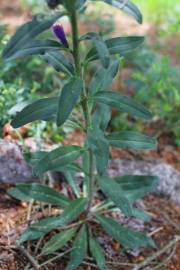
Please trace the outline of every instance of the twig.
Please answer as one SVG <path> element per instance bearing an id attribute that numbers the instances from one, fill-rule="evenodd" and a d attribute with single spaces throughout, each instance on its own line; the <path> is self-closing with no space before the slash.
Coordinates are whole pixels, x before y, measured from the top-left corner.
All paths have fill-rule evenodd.
<path id="1" fill-rule="evenodd" d="M 175 239 L 174 239 L 171 241 L 163 248 L 159 251 L 155 253 L 151 256 L 149 257 L 141 263 L 140 264 L 135 266 L 134 269 L 134 270 L 138 270 L 141 269 L 141 268 L 146 266 L 154 260 L 164 253 L 173 246 L 180 240 L 180 236 L 176 236 Z"/>
<path id="2" fill-rule="evenodd" d="M 173 248 L 173 249 L 169 256 L 162 262 L 155 266 L 156 267 L 151 268 L 151 270 L 155 270 L 160 268 L 161 266 L 165 266 L 169 260 L 173 257 L 176 251 L 176 244 Z"/>
<path id="3" fill-rule="evenodd" d="M 27 250 L 20 246 L 18 246 L 15 248 L 20 250 L 18 251 L 20 251 L 24 254 L 31 264 L 35 269 L 36 270 L 38 270 L 40 267 L 37 261 L 31 256 Z"/>
<path id="4" fill-rule="evenodd" d="M 31 214 L 33 205 L 34 204 L 34 200 L 31 200 L 28 205 L 27 218 L 27 222 L 29 222 L 31 218 Z"/>
<path id="5" fill-rule="evenodd" d="M 158 232 L 164 229 L 162 228 L 164 227 L 160 227 L 156 229 L 148 234 L 149 237 L 150 235 L 150 237 L 157 233 Z"/>
<path id="6" fill-rule="evenodd" d="M 41 264 L 39 267 L 43 267 L 48 264 L 64 256 L 70 252 L 71 252 L 72 248 L 71 248 L 66 251 L 48 260 Z M 31 268 L 30 270 L 32 270 Z"/>
<path id="7" fill-rule="evenodd" d="M 105 262 L 110 265 L 123 266 L 127 266 L 131 267 L 135 266 L 135 264 L 129 263 L 125 263 L 121 262 L 123 263 L 119 262 L 115 262 L 107 261 Z"/>
<path id="8" fill-rule="evenodd" d="M 34 255 L 36 255 L 42 242 L 44 238 L 44 236 L 40 238 L 37 243 L 35 248 Z"/>

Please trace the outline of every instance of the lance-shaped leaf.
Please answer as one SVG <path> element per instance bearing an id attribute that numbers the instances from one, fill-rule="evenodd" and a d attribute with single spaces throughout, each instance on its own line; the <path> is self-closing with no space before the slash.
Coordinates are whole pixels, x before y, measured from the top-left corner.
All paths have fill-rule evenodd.
<path id="1" fill-rule="evenodd" d="M 103 132 L 99 129 L 95 128 L 91 128 L 88 130 L 87 137 L 87 147 L 89 147 L 92 151 L 94 154 L 96 158 L 96 162 L 97 170 L 100 175 L 104 174 L 108 163 L 109 155 L 109 146 L 108 142 L 105 137 Z"/>
<path id="2" fill-rule="evenodd" d="M 150 149 L 154 149 L 156 146 L 156 139 L 137 132 L 127 131 L 124 131 L 120 132 L 116 132 L 112 133 L 109 135 L 107 137 L 108 140 L 110 145 L 124 149 L 134 149 L 138 150 L 143 149 L 145 150 Z"/>
<path id="3" fill-rule="evenodd" d="M 109 39 L 105 41 L 107 47 L 111 55 L 118 54 L 121 56 L 125 55 L 127 53 L 131 52 L 139 47 L 144 41 L 144 37 L 140 36 L 131 36 L 129 37 L 117 37 Z M 92 48 L 87 55 L 86 58 L 87 61 L 91 61 L 99 59 L 98 54 L 96 48 Z"/>
<path id="4" fill-rule="evenodd" d="M 59 168 L 59 167 L 63 167 L 66 165 L 71 163 L 81 156 L 84 152 L 86 150 L 78 146 L 72 146 L 74 145 L 70 146 L 63 146 L 55 149 L 45 155 L 45 157 L 39 160 L 34 167 L 34 170 L 37 175 L 39 175 L 47 171 L 51 170 L 55 170 Z"/>
<path id="5" fill-rule="evenodd" d="M 77 197 L 80 197 L 80 189 L 76 180 L 75 173 L 71 171 L 71 172 L 66 170 L 65 168 L 64 170 L 62 170 L 63 173 L 68 183 L 74 192 Z"/>
<path id="6" fill-rule="evenodd" d="M 96 102 L 102 103 L 110 106 L 115 108 L 119 110 L 127 113 L 133 117 L 136 117 L 141 118 L 147 120 L 151 119 L 152 115 L 151 114 L 144 106 L 139 103 L 135 101 L 131 98 L 127 96 L 121 95 L 120 93 L 111 91 L 102 91 L 100 92 L 99 92 L 94 96 L 93 97 Z"/>
<path id="7" fill-rule="evenodd" d="M 122 226 L 118 223 L 110 218 L 100 215 L 96 216 L 97 219 L 100 223 L 106 232 L 112 237 L 126 248 L 134 249 L 148 246 L 155 247 L 153 240 L 142 233 L 133 231 L 126 228 Z"/>
<path id="8" fill-rule="evenodd" d="M 98 57 L 101 61 L 102 64 L 104 68 L 108 68 L 110 61 L 110 57 L 109 50 L 108 50 L 106 42 L 104 42 L 103 38 L 99 35 L 97 33 L 91 32 L 89 33 L 88 33 L 83 36 L 82 36 L 80 40 L 91 40 L 95 48 L 98 55 Z"/>
<path id="9" fill-rule="evenodd" d="M 53 15 L 49 16 L 48 16 L 44 14 L 40 14 L 34 17 L 32 21 L 26 23 L 20 27 L 18 29 L 6 46 L 3 52 L 3 56 L 5 59 L 12 58 L 14 54 L 31 41 L 37 36 L 43 32 L 51 27 L 56 20 L 64 15 L 64 13 L 60 13 L 58 12 Z"/>
<path id="10" fill-rule="evenodd" d="M 42 250 L 42 255 L 46 255 L 51 254 L 56 251 L 59 250 L 71 240 L 75 233 L 77 229 L 75 228 L 71 228 L 71 229 L 64 231 L 61 232 L 52 237 L 44 246 Z"/>
<path id="11" fill-rule="evenodd" d="M 14 188 L 10 188 L 8 191 L 9 194 L 14 197 L 18 199 L 28 201 L 33 199 L 38 201 L 45 202 L 52 204 L 58 205 L 62 207 L 67 207 L 69 204 L 70 200 L 63 195 L 57 192 L 51 188 L 45 185 L 37 184 L 38 183 L 34 183 L 32 184 L 19 184 Z M 22 193 L 22 197 L 21 195 Z"/>
<path id="12" fill-rule="evenodd" d="M 71 113 L 77 102 L 79 98 L 83 88 L 83 83 L 81 79 L 76 77 L 74 77 L 70 79 L 70 80 L 63 88 L 61 94 L 59 98 L 58 104 L 57 123 L 58 126 L 62 125 L 67 119 Z"/>
<path id="13" fill-rule="evenodd" d="M 120 189 L 124 195 L 128 197 L 128 199 L 132 202 L 143 197 L 148 193 L 153 191 L 156 187 L 158 185 L 159 179 L 159 178 L 155 176 L 143 175 L 123 175 L 125 176 L 113 178 L 119 186 Z"/>
<path id="14" fill-rule="evenodd" d="M 57 72 L 62 72 L 71 76 L 74 74 L 74 68 L 72 64 L 61 52 L 57 51 L 47 51 L 43 56 L 44 59 L 51 65 L 52 65 Z"/>
<path id="15" fill-rule="evenodd" d="M 100 270 L 107 270 L 105 258 L 104 252 L 103 250 L 96 239 L 94 238 L 90 238 L 89 245 L 90 243 L 90 251 L 97 264 L 97 266 L 98 266 Z"/>
<path id="16" fill-rule="evenodd" d="M 106 196 L 114 202 L 116 206 L 120 208 L 125 215 L 129 216 L 133 216 L 133 213 L 132 206 L 129 199 L 126 195 L 116 181 L 114 181 L 111 179 L 107 177 L 98 177 L 98 182 L 100 186 L 101 189 Z"/>
<path id="17" fill-rule="evenodd" d="M 93 112 L 92 120 L 93 126 L 100 129 L 104 131 L 106 129 L 111 118 L 111 110 L 110 106 L 103 104 L 98 104 L 96 109 L 94 113 Z"/>
<path id="18" fill-rule="evenodd" d="M 140 11 L 136 5 L 134 4 L 129 0 L 101 0 L 104 1 L 106 3 L 111 5 L 119 9 L 120 9 L 126 13 L 134 18 L 138 23 L 142 24 L 142 15 Z"/>
<path id="19" fill-rule="evenodd" d="M 84 258 L 85 258 L 87 251 L 87 234 L 86 225 L 83 225 L 76 238 L 74 242 L 70 256 L 70 260 L 65 270 L 76 270 L 78 266 L 82 263 Z"/>
<path id="20" fill-rule="evenodd" d="M 66 207 L 64 211 L 61 215 L 54 217 L 50 217 L 43 219 L 40 221 L 31 225 L 30 227 L 33 231 L 34 230 L 42 232 L 47 233 L 54 229 L 58 227 L 61 227 L 71 222 L 77 218 L 78 218 L 81 213 L 85 210 L 87 203 L 87 199 L 85 198 L 80 198 L 71 202 L 68 207 Z"/>
<path id="21" fill-rule="evenodd" d="M 33 229 L 29 227 L 29 228 L 26 229 L 17 240 L 17 244 L 20 244 L 27 241 L 34 240 L 38 239 L 44 236 L 45 234 L 44 232 L 33 230 Z"/>
<path id="22" fill-rule="evenodd" d="M 27 56 L 39 54 L 40 55 L 44 54 L 46 51 L 51 50 L 58 50 L 63 47 L 62 46 L 59 42 L 52 40 L 30 40 L 29 42 L 14 53 L 14 54 L 7 58 L 9 60 L 10 60 Z"/>
<path id="23" fill-rule="evenodd" d="M 119 68 L 119 60 L 116 60 L 112 62 L 107 69 L 103 68 L 102 67 L 98 68 L 91 81 L 89 88 L 90 93 L 93 94 L 97 93 L 98 92 L 103 90 L 107 90 L 109 89 L 111 85 L 113 80 L 117 73 Z"/>
<path id="24" fill-rule="evenodd" d="M 41 99 L 25 107 L 21 112 L 17 113 L 16 117 L 14 119 L 11 124 L 14 128 L 18 128 L 24 125 L 37 120 L 42 120 L 46 121 L 55 120 L 57 112 L 58 101 L 56 96 L 52 98 L 47 98 Z"/>

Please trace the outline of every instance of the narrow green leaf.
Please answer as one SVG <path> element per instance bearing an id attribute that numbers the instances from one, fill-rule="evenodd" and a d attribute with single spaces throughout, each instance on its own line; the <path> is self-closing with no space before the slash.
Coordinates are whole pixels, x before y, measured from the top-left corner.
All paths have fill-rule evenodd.
<path id="1" fill-rule="evenodd" d="M 152 116 L 150 112 L 142 105 L 130 98 L 130 97 L 119 94 L 121 93 L 110 91 L 102 91 L 100 92 L 99 92 L 93 97 L 96 102 L 102 103 L 108 105 L 117 109 L 121 111 L 125 112 L 129 114 L 133 117 L 136 117 L 141 118 L 147 120 L 151 119 Z"/>
<path id="2" fill-rule="evenodd" d="M 80 196 L 80 189 L 75 178 L 75 174 L 73 172 L 67 171 L 63 171 L 65 177 L 68 183 L 74 192 L 77 197 L 79 198 Z"/>
<path id="3" fill-rule="evenodd" d="M 103 132 L 99 129 L 95 128 L 89 128 L 87 134 L 87 147 L 89 147 L 93 152 L 96 158 L 96 162 L 97 170 L 100 175 L 104 174 L 108 163 L 109 155 L 109 146 L 108 142 L 105 137 Z"/>
<path id="4" fill-rule="evenodd" d="M 80 198 L 71 202 L 68 207 L 66 207 L 63 213 L 59 216 L 54 217 L 50 217 L 43 219 L 40 221 L 30 226 L 31 229 L 34 230 L 42 232 L 47 233 L 56 228 L 59 227 L 63 226 L 71 222 L 77 218 L 78 218 L 81 213 L 85 210 L 87 203 L 87 199 L 85 198 Z"/>
<path id="5" fill-rule="evenodd" d="M 107 136 L 107 138 L 109 142 L 110 145 L 124 149 L 134 149 L 138 150 L 143 149 L 147 150 L 148 149 L 154 149 L 156 146 L 156 139 L 137 132 L 128 131 L 124 131 L 122 132 L 115 132 Z"/>
<path id="6" fill-rule="evenodd" d="M 70 80 L 63 88 L 61 94 L 59 98 L 58 106 L 57 121 L 57 125 L 59 126 L 63 124 L 67 119 L 71 113 L 77 102 L 79 98 L 83 88 L 83 83 L 81 79 L 76 77 L 74 77 L 70 79 Z"/>
<path id="7" fill-rule="evenodd" d="M 132 216 L 133 215 L 132 206 L 129 200 L 128 196 L 126 196 L 126 195 L 121 188 L 121 186 L 116 182 L 111 179 L 112 178 L 106 177 L 98 177 L 98 182 L 103 193 L 115 203 L 115 205 L 119 207 L 125 215 L 130 216 Z"/>
<path id="8" fill-rule="evenodd" d="M 131 36 L 129 37 L 117 37 L 106 40 L 105 42 L 109 51 L 110 55 L 118 54 L 121 56 L 123 56 L 128 53 L 131 52 L 139 47 L 144 41 L 144 37 L 140 36 Z M 99 59 L 99 57 L 96 48 L 92 48 L 88 53 L 86 57 L 87 62 L 88 61 L 91 61 Z"/>
<path id="9" fill-rule="evenodd" d="M 89 88 L 90 93 L 93 95 L 100 91 L 108 90 L 110 87 L 114 78 L 116 75 L 118 71 L 120 62 L 119 60 L 116 60 L 112 62 L 107 69 L 103 68 L 102 67 L 98 68 L 91 81 Z"/>
<path id="10" fill-rule="evenodd" d="M 50 28 L 56 20 L 64 15 L 65 14 L 59 12 L 52 15 L 48 16 L 46 15 L 48 14 L 38 14 L 37 16 L 33 17 L 32 21 L 26 23 L 20 27 L 18 29 L 6 46 L 3 52 L 3 57 L 6 59 L 13 57 L 13 55 L 33 39 L 41 33 Z"/>
<path id="11" fill-rule="evenodd" d="M 128 197 L 131 202 L 135 202 L 134 201 L 143 197 L 148 193 L 153 191 L 155 189 L 159 182 L 159 178 L 155 176 L 141 175 L 123 175 L 125 176 L 113 178 L 117 183 L 124 194 L 124 195 Z"/>
<path id="12" fill-rule="evenodd" d="M 44 54 L 46 51 L 51 50 L 58 50 L 63 47 L 62 46 L 59 42 L 52 40 L 29 40 L 28 43 L 15 52 L 10 56 L 5 59 L 10 60 L 27 56 L 39 54 L 40 55 Z"/>
<path id="13" fill-rule="evenodd" d="M 70 261 L 67 266 L 65 270 L 76 270 L 78 266 L 82 263 L 84 258 L 85 258 L 87 251 L 87 236 L 86 225 L 83 225 L 83 226 L 77 236 L 75 240 L 72 248 L 73 248 L 70 255 Z"/>
<path id="14" fill-rule="evenodd" d="M 65 146 L 59 147 L 46 154 L 45 157 L 39 160 L 34 167 L 34 172 L 38 175 L 50 170 L 55 170 L 65 166 L 71 163 L 77 159 L 84 153 L 85 149 L 82 148 L 78 146 L 72 146 L 74 145 L 70 146 Z"/>
<path id="15" fill-rule="evenodd" d="M 135 217 L 135 218 L 143 220 L 145 222 L 146 222 L 150 221 L 151 217 L 145 212 L 137 208 L 133 207 L 133 217 Z"/>
<path id="16" fill-rule="evenodd" d="M 100 270 L 107 270 L 105 258 L 104 252 L 103 250 L 96 239 L 95 238 L 91 238 L 89 243 L 90 245 L 90 251 L 96 262 L 98 267 L 99 267 Z"/>
<path id="17" fill-rule="evenodd" d="M 64 172 L 62 173 L 68 172 L 72 173 L 81 172 L 83 171 L 82 167 L 75 163 L 71 163 L 73 164 L 68 164 L 62 167 L 56 168 L 56 170 L 54 171 L 59 172 Z"/>
<path id="18" fill-rule="evenodd" d="M 97 52 L 98 56 L 101 61 L 104 68 L 108 68 L 110 61 L 110 56 L 109 51 L 106 44 L 103 39 L 100 35 L 94 32 L 89 32 L 80 38 L 80 40 L 90 40 L 92 41 L 95 48 Z"/>
<path id="19" fill-rule="evenodd" d="M 129 0 L 101 0 L 104 1 L 106 3 L 111 5 L 119 9 L 120 9 L 126 13 L 134 18 L 138 23 L 142 24 L 142 15 L 140 11 L 136 5 L 134 4 Z"/>
<path id="20" fill-rule="evenodd" d="M 58 104 L 57 97 L 52 97 L 54 98 L 46 98 L 38 100 L 24 108 L 21 112 L 19 112 L 11 123 L 14 128 L 18 128 L 31 122 L 38 120 L 42 120 L 46 121 L 55 120 L 57 109 Z"/>
<path id="21" fill-rule="evenodd" d="M 75 73 L 74 68 L 71 62 L 67 59 L 65 57 L 61 52 L 57 51 L 47 51 L 43 56 L 43 57 L 48 63 L 52 65 L 57 72 L 62 72 L 71 76 Z"/>
<path id="22" fill-rule="evenodd" d="M 134 249 L 148 246 L 155 247 L 153 240 L 142 233 L 133 231 L 126 228 L 122 226 L 118 223 L 110 218 L 100 215 L 96 216 L 97 219 L 100 223 L 106 232 L 112 237 L 126 248 Z"/>
<path id="23" fill-rule="evenodd" d="M 93 112 L 92 120 L 93 126 L 98 129 L 102 129 L 100 130 L 105 131 L 111 118 L 111 110 L 110 106 L 103 104 L 98 104 L 96 109 L 94 113 Z"/>
<path id="24" fill-rule="evenodd" d="M 31 184 L 19 184 L 14 188 L 10 188 L 7 193 L 16 198 L 29 201 L 29 200 L 33 199 L 38 201 L 45 202 L 52 204 L 58 205 L 62 207 L 67 207 L 69 204 L 70 200 L 63 195 L 48 187 L 48 186 L 35 183 Z"/>
<path id="25" fill-rule="evenodd" d="M 34 240 L 38 239 L 44 236 L 45 234 L 44 232 L 33 230 L 33 229 L 29 227 L 30 228 L 28 228 L 23 232 L 19 238 L 18 237 L 17 243 L 20 244 L 27 241 Z"/>
<path id="26" fill-rule="evenodd" d="M 46 255 L 51 254 L 56 251 L 61 249 L 67 242 L 71 240 L 75 233 L 77 229 L 76 228 L 72 228 L 66 231 L 63 231 L 57 234 L 50 239 L 44 246 L 42 250 L 42 255 Z"/>

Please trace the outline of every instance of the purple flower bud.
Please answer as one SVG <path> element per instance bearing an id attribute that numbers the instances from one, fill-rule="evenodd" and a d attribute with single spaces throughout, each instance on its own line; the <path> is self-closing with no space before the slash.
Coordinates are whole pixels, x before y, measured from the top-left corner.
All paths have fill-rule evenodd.
<path id="1" fill-rule="evenodd" d="M 68 48 L 69 46 L 68 42 L 66 38 L 66 34 L 65 33 L 62 25 L 58 23 L 55 23 L 53 26 L 53 31 L 56 36 L 65 47 Z"/>

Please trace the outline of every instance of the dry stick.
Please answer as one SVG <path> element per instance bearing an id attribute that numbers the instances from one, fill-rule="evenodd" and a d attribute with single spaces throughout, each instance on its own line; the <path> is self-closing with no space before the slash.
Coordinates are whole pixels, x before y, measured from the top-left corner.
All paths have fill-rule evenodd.
<path id="1" fill-rule="evenodd" d="M 72 248 L 69 249 L 63 253 L 60 254 L 55 257 L 52 258 L 46 261 L 40 265 L 38 266 L 41 267 L 42 267 L 48 264 L 49 263 L 50 263 L 62 257 L 70 252 L 71 252 Z M 29 269 L 32 270 L 34 269 Z"/>
<path id="2" fill-rule="evenodd" d="M 173 246 L 180 240 L 180 236 L 176 236 L 175 239 L 174 239 L 171 241 L 163 248 L 158 252 L 154 253 L 153 255 L 149 257 L 144 261 L 138 265 L 135 266 L 134 270 L 138 270 L 141 269 L 141 268 L 146 266 L 154 260 L 164 253 Z"/>
<path id="3" fill-rule="evenodd" d="M 22 247 L 20 246 L 16 246 L 16 249 L 20 249 L 18 250 L 20 251 L 24 254 L 31 264 L 35 269 L 36 270 L 38 270 L 40 267 L 37 261 L 31 256 L 29 252 Z"/>
<path id="4" fill-rule="evenodd" d="M 28 205 L 27 218 L 27 222 L 29 222 L 31 218 L 31 214 L 33 205 L 34 204 L 34 200 L 33 199 L 31 200 L 30 201 Z"/>
<path id="5" fill-rule="evenodd" d="M 174 255 L 176 251 L 176 245 L 175 245 L 172 251 L 168 257 L 162 262 L 155 266 L 156 267 L 151 268 L 151 270 L 155 270 L 160 268 L 161 266 L 165 266 Z"/>

